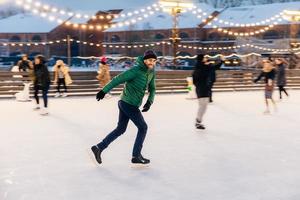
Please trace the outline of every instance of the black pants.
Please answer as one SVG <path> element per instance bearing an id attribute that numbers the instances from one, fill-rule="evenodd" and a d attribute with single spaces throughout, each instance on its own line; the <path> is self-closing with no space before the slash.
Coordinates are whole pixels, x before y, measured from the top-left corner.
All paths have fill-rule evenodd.
<path id="1" fill-rule="evenodd" d="M 48 106 L 48 94 L 49 86 L 44 86 L 44 87 L 39 85 L 35 85 L 34 88 L 34 96 L 37 104 L 39 104 L 39 98 L 38 94 L 40 89 L 42 91 L 42 95 L 44 104 L 44 107 L 47 108 Z"/>
<path id="2" fill-rule="evenodd" d="M 143 117 L 141 112 L 138 107 L 133 106 L 121 100 L 118 104 L 119 110 L 119 119 L 118 123 L 117 128 L 104 138 L 102 142 L 101 142 L 97 145 L 99 149 L 103 150 L 107 148 L 109 145 L 111 143 L 125 132 L 127 128 L 129 120 L 131 120 L 135 125 L 138 129 L 138 131 L 133 149 L 132 155 L 133 157 L 137 157 L 141 155 L 141 152 L 143 145 L 147 132 L 148 127 Z"/>
<path id="3" fill-rule="evenodd" d="M 66 92 L 67 92 L 67 88 L 65 80 L 65 78 L 60 78 L 58 79 L 57 88 L 57 92 L 60 93 L 60 88 L 62 84 L 65 91 Z"/>
<path id="4" fill-rule="evenodd" d="M 277 86 L 279 87 L 279 91 L 280 99 L 282 99 L 282 93 L 283 91 L 286 95 L 287 97 L 288 95 L 288 94 L 284 87 L 285 86 Z"/>

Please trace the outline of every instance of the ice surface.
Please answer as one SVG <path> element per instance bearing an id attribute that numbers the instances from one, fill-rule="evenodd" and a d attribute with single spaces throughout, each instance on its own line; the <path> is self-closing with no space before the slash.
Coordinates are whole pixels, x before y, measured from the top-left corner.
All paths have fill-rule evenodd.
<path id="1" fill-rule="evenodd" d="M 0 139 L 0 200 L 7 200 L 115 200 L 119 199 L 170 200 L 300 200 L 300 194 L 300 116 L 300 91 L 290 91 L 291 98 L 278 103 L 279 112 L 269 116 L 263 115 L 263 92 L 225 93 L 215 93 L 215 103 L 209 106 L 205 119 L 206 131 L 195 131 L 193 125 L 198 102 L 185 99 L 186 95 L 158 95 L 150 112 L 144 115 L 149 127 L 149 132 L 145 142 L 143 154 L 153 162 L 146 168 L 133 168 L 129 162 L 136 129 L 131 123 L 126 133 L 103 153 L 104 165 L 97 167 L 88 154 L 89 147 L 96 143 L 115 127 L 117 118 L 117 96 L 99 103 L 93 98 L 50 99 L 50 116 L 42 117 L 32 110 L 33 103 L 19 103 L 12 100 L 0 100 L 0 120 L 1 124 Z"/>

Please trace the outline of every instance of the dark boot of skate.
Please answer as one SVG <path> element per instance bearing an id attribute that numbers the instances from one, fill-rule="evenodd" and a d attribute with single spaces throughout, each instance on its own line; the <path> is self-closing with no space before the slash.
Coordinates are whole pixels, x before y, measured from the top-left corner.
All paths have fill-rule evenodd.
<path id="1" fill-rule="evenodd" d="M 145 165 L 150 163 L 150 160 L 145 158 L 141 155 L 137 157 L 133 157 L 131 161 L 133 164 L 140 164 Z"/>
<path id="2" fill-rule="evenodd" d="M 201 122 L 200 120 L 196 119 L 196 124 L 195 125 L 196 129 L 199 129 L 204 130 L 205 128 L 205 127 Z"/>
<path id="3" fill-rule="evenodd" d="M 96 161 L 100 164 L 102 163 L 101 155 L 102 151 L 103 150 L 101 150 L 96 146 L 92 146 L 91 149 L 95 157 Z"/>

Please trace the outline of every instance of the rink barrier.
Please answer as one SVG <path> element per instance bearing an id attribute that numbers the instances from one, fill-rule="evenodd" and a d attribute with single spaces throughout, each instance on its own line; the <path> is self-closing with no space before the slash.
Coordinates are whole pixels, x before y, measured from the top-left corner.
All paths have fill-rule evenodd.
<path id="1" fill-rule="evenodd" d="M 261 90 L 265 87 L 263 81 L 255 85 L 253 81 L 258 75 L 260 71 L 246 71 L 236 70 L 234 71 L 217 71 L 217 81 L 213 90 L 217 92 L 240 91 L 250 91 Z M 188 93 L 187 77 L 191 76 L 192 71 L 158 71 L 156 83 L 157 89 L 157 93 Z M 69 86 L 69 96 L 93 96 L 99 89 L 99 82 L 96 78 L 97 72 L 70 72 L 73 80 L 73 84 Z M 0 71 L 0 98 L 14 98 L 15 94 L 23 89 L 23 81 L 30 81 L 28 73 L 20 73 L 6 72 Z M 300 89 L 300 70 L 287 70 L 287 89 Z M 120 94 L 124 85 L 120 85 L 112 91 L 112 94 Z M 54 96 L 56 91 L 56 86 L 52 84 L 49 91 L 49 96 Z M 111 74 L 112 78 L 120 73 L 120 72 L 114 71 Z M 33 93 L 31 86 L 31 97 Z M 53 81 L 53 73 L 51 73 L 52 79 Z"/>

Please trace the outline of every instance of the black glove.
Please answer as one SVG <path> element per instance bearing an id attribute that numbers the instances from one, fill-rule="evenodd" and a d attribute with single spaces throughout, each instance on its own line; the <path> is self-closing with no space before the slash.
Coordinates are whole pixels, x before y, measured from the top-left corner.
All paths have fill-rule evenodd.
<path id="1" fill-rule="evenodd" d="M 103 99 L 105 96 L 107 94 L 102 91 L 104 90 L 100 90 L 97 94 L 96 97 L 97 101 L 99 101 Z"/>
<path id="2" fill-rule="evenodd" d="M 151 102 L 149 101 L 147 101 L 145 105 L 144 104 L 142 112 L 146 112 L 150 109 L 151 105 Z"/>

